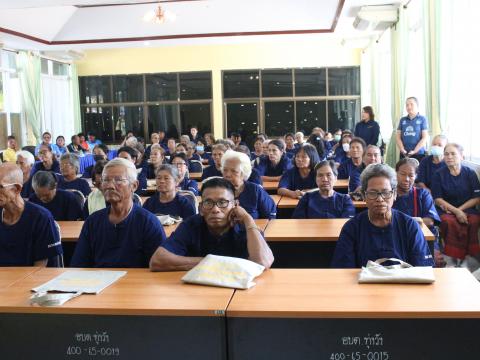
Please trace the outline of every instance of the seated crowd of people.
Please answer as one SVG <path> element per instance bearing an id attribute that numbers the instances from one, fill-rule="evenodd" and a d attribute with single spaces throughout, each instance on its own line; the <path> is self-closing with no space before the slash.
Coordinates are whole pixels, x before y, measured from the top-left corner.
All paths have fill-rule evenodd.
<path id="1" fill-rule="evenodd" d="M 233 133 L 229 139 L 215 140 L 212 134 L 200 135 L 195 127 L 178 139 L 166 139 L 163 131 L 153 133 L 147 147 L 142 139 L 129 134 L 116 152 L 116 156 L 109 160 L 110 149 L 90 132 L 86 141 L 82 134 L 74 135 L 69 146 L 61 135 L 51 144 L 52 135 L 46 131 L 33 153 L 16 149 L 15 138 L 11 136 L 0 167 L 0 266 L 55 265 L 55 259 L 62 255 L 62 245 L 56 221 L 85 220 L 69 266 L 76 267 L 150 267 L 151 271 L 189 270 L 208 254 L 239 257 L 251 260 L 269 268 L 275 259 L 255 219 L 274 219 L 277 215 L 276 203 L 262 186 L 264 182 L 278 182 L 278 195 L 299 200 L 291 218 L 298 219 L 348 219 L 340 233 L 331 264 L 334 268 L 357 268 L 366 265 L 367 261 L 383 258 L 397 258 L 414 265 L 461 266 L 468 255 L 474 259 L 480 255 L 478 236 L 480 217 L 477 207 L 480 203 L 480 183 L 475 172 L 463 164 L 463 150 L 461 145 L 449 142 L 444 135 L 434 136 L 428 157 L 422 149 L 424 128 L 419 128 L 417 146 L 399 136 L 400 159 L 394 169 L 384 163 L 378 124 L 370 107 L 365 107 L 354 132 L 342 128 L 330 133 L 315 127 L 307 138 L 301 131 L 270 139 L 265 134 L 258 134 L 249 150 L 239 133 Z M 170 237 L 166 237 L 158 215 L 166 215 L 182 221 Z M 436 237 L 434 255 L 430 251 L 421 228 L 423 222 Z M 94 164 L 81 171 L 80 158 L 87 153 L 93 154 Z M 338 178 L 348 180 L 348 193 L 340 193 L 334 189 Z M 419 117 L 407 99 L 408 122 Z M 356 212 L 354 201 L 365 201 L 366 211 Z M 145 200 L 149 185 L 154 182 L 156 191 Z M 199 182 L 189 177 L 193 173 L 202 173 Z"/>

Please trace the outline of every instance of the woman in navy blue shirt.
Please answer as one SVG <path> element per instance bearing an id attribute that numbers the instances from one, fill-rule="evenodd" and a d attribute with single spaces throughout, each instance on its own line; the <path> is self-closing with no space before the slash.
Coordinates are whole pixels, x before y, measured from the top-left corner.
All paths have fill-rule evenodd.
<path id="1" fill-rule="evenodd" d="M 480 249 L 478 235 L 478 231 L 480 224 L 480 215 L 476 207 L 480 202 L 480 183 L 474 170 L 462 165 L 463 155 L 463 149 L 459 144 L 450 143 L 445 146 L 444 153 L 444 159 L 446 166 L 435 173 L 432 180 L 432 195 L 439 210 L 441 217 L 441 232 L 445 242 L 445 254 L 454 258 L 460 262 L 468 255 L 476 256 L 480 253 Z"/>
<path id="2" fill-rule="evenodd" d="M 282 176 L 279 182 L 278 195 L 281 195 L 293 198 L 300 198 L 305 194 L 305 190 L 316 188 L 315 174 L 314 169 L 319 160 L 317 151 L 313 145 L 307 144 L 299 148 L 293 159 L 294 167 L 286 171 Z"/>
<path id="3" fill-rule="evenodd" d="M 295 141 L 294 134 L 290 133 L 286 133 L 288 134 L 285 134 L 285 142 L 286 146 L 285 151 L 287 156 L 291 159 L 293 158 L 295 154 L 299 147 L 299 145 L 294 143 L 296 142 Z"/>
<path id="4" fill-rule="evenodd" d="M 352 218 L 355 214 L 355 209 L 352 201 L 349 195 L 338 193 L 334 190 L 334 185 L 337 179 L 338 173 L 334 162 L 325 160 L 316 165 L 314 172 L 316 176 L 315 180 L 318 187 L 318 191 L 307 192 L 300 200 L 293 213 L 292 218 L 302 219 L 305 218 Z"/>
<path id="5" fill-rule="evenodd" d="M 380 133 L 380 129 L 379 125 L 375 120 L 375 116 L 373 110 L 371 106 L 366 106 L 362 108 L 362 121 L 356 124 L 354 133 L 355 137 L 359 137 L 363 139 L 367 145 L 377 145 L 379 139 Z"/>
<path id="6" fill-rule="evenodd" d="M 246 180 L 251 176 L 251 165 L 249 157 L 246 154 L 229 150 L 222 156 L 222 169 L 223 177 L 233 185 L 235 189 L 235 197 L 243 208 L 255 219 L 261 218 L 268 219 L 276 218 L 276 206 L 273 200 L 261 186 Z"/>
<path id="7" fill-rule="evenodd" d="M 41 144 L 39 147 L 38 156 L 40 160 L 35 163 L 32 168 L 31 173 L 32 177 L 36 172 L 41 171 L 49 171 L 58 174 L 60 173 L 60 168 L 59 163 L 56 159 L 52 151 L 52 147 L 47 144 Z"/>
<path id="8" fill-rule="evenodd" d="M 188 190 L 192 192 L 196 195 L 199 195 L 198 184 L 195 180 L 190 180 L 188 176 L 188 162 L 184 153 L 177 153 L 172 155 L 171 160 L 171 164 L 177 167 L 179 176 L 178 181 L 177 188 L 181 190 Z"/>
<path id="9" fill-rule="evenodd" d="M 214 162 L 214 165 L 210 165 L 210 166 L 204 169 L 201 179 L 202 181 L 210 177 L 217 176 L 222 176 L 221 167 L 221 159 L 227 150 L 226 146 L 222 144 L 217 144 L 212 146 L 212 158 Z"/>
<path id="10" fill-rule="evenodd" d="M 262 181 L 279 181 L 284 172 L 292 167 L 290 159 L 285 155 L 285 143 L 281 140 L 275 139 L 268 142 L 268 157 L 262 157 L 258 158 L 255 162 L 255 167 L 259 172 L 262 177 Z"/>
<path id="11" fill-rule="evenodd" d="M 361 187 L 368 209 L 358 214 L 344 225 L 337 242 L 331 266 L 337 268 L 358 268 L 366 265 L 369 260 L 374 261 L 381 258 L 396 258 L 404 261 L 414 266 L 433 266 L 433 260 L 422 231 L 419 225 L 413 218 L 392 208 L 395 197 L 397 182 L 395 171 L 387 165 L 381 164 L 372 164 L 364 170 L 361 176 Z"/>
<path id="12" fill-rule="evenodd" d="M 264 141 L 263 137 L 257 137 L 254 144 L 254 150 L 255 151 L 251 152 L 251 160 L 255 160 L 255 159 L 264 155 L 262 146 Z"/>
<path id="13" fill-rule="evenodd" d="M 189 200 L 189 198 L 179 195 L 176 189 L 176 187 L 178 180 L 178 170 L 175 166 L 165 164 L 159 167 L 156 172 L 156 178 L 157 194 L 147 199 L 143 206 L 143 208 L 157 215 L 168 215 L 184 219 L 196 213 L 195 203 Z"/>
<path id="14" fill-rule="evenodd" d="M 433 138 L 432 142 L 432 146 L 430 148 L 430 155 L 422 159 L 419 166 L 418 170 L 417 183 L 418 187 L 428 189 L 426 190 L 431 191 L 431 185 L 433 176 L 435 172 L 441 168 L 446 167 L 446 165 L 443 159 L 443 155 L 444 149 L 448 141 L 447 137 L 444 135 L 438 135 Z"/>
<path id="15" fill-rule="evenodd" d="M 350 148 L 350 143 L 353 137 L 349 134 L 345 134 L 347 135 L 342 135 L 342 137 L 340 141 L 332 147 L 333 155 L 330 157 L 338 164 L 340 164 L 350 158 L 349 152 Z"/>
<path id="16" fill-rule="evenodd" d="M 155 179 L 155 172 L 165 161 L 165 150 L 158 144 L 153 144 L 150 148 L 149 160 L 145 171 L 147 179 Z"/>
<path id="17" fill-rule="evenodd" d="M 90 194 L 91 190 L 89 183 L 84 179 L 77 176 L 79 172 L 80 168 L 80 164 L 78 156 L 74 154 L 69 153 L 62 155 L 60 161 L 60 169 L 62 176 L 59 177 L 57 188 L 65 190 L 78 190 L 86 197 Z"/>

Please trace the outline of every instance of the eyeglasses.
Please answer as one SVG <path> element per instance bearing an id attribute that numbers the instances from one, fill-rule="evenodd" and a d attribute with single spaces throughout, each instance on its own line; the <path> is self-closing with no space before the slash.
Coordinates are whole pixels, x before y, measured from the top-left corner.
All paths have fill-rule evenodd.
<path id="1" fill-rule="evenodd" d="M 221 199 L 217 201 L 210 200 L 208 199 L 206 200 L 201 202 L 200 204 L 202 207 L 203 208 L 208 210 L 212 209 L 215 205 L 219 208 L 227 208 L 230 203 L 234 201 L 232 200 Z"/>
<path id="2" fill-rule="evenodd" d="M 112 182 L 115 185 L 113 186 L 117 186 L 123 184 L 124 184 L 129 181 L 127 178 L 114 178 L 110 179 L 106 178 L 101 178 L 102 184 L 107 184 Z"/>
<path id="3" fill-rule="evenodd" d="M 375 200 L 380 196 L 384 199 L 386 200 L 391 198 L 393 195 L 395 191 L 394 190 L 377 192 L 378 191 L 367 191 L 364 193 L 367 200 Z"/>

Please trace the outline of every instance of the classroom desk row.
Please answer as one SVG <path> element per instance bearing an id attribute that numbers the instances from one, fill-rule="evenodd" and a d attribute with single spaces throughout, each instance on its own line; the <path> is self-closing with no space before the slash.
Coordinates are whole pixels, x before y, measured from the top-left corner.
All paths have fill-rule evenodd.
<path id="1" fill-rule="evenodd" d="M 256 224 L 264 232 L 264 236 L 270 247 L 275 257 L 273 267 L 278 268 L 329 268 L 340 232 L 347 219 L 276 219 L 272 220 L 262 219 L 256 219 Z M 59 221 L 64 249 L 65 264 L 68 265 L 83 225 L 83 221 Z M 435 237 L 423 223 L 422 230 L 432 253 Z M 178 226 L 178 224 L 163 227 L 168 238 Z"/>
<path id="2" fill-rule="evenodd" d="M 69 358 L 82 359 L 102 357 L 133 359 L 209 359 L 213 360 L 262 359 L 357 359 L 361 360 L 420 359 L 478 359 L 478 337 L 475 331 L 480 323 L 480 285 L 467 270 L 458 268 L 434 269 L 436 282 L 429 285 L 357 284 L 359 269 L 274 269 L 266 271 L 256 279 L 257 285 L 249 290 L 237 290 L 181 283 L 184 272 L 153 273 L 145 269 L 125 269 L 127 274 L 97 295 L 80 295 L 61 306 L 43 307 L 29 305 L 31 289 L 50 280 L 68 269 L 10 268 L 0 270 L 0 348 L 4 359 L 44 358 Z"/>

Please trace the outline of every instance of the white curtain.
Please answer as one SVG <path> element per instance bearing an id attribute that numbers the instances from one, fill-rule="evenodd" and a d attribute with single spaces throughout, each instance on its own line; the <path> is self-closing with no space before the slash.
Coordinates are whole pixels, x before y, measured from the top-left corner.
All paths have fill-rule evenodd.
<path id="1" fill-rule="evenodd" d="M 53 142 L 57 136 L 61 135 L 65 136 L 66 144 L 70 143 L 70 138 L 75 132 L 74 118 L 72 108 L 73 108 L 71 92 L 70 79 L 66 78 L 59 78 L 43 75 L 42 74 L 41 84 L 43 97 L 42 108 L 43 119 L 42 120 L 42 132 L 47 131 L 52 132 Z"/>

